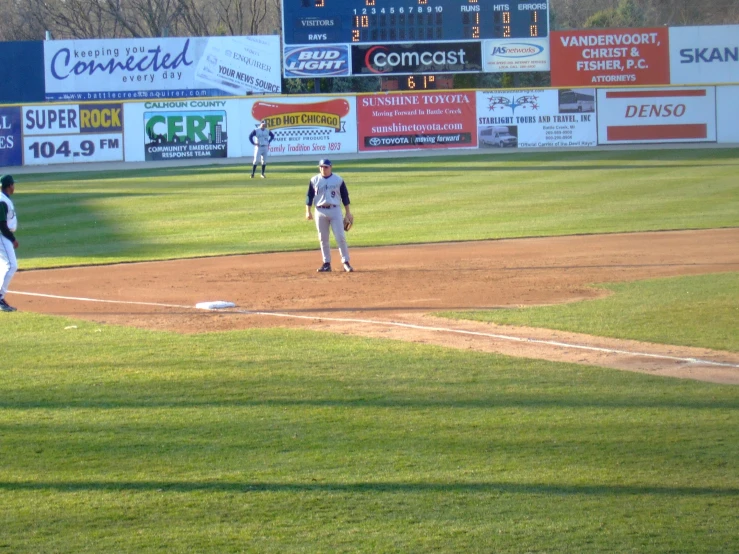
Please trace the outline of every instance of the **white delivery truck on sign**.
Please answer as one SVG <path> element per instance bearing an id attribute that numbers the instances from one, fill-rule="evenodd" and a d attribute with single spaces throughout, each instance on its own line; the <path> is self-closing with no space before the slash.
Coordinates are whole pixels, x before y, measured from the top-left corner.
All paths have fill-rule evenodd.
<path id="1" fill-rule="evenodd" d="M 481 146 L 510 147 L 517 147 L 517 137 L 511 134 L 509 127 L 505 126 L 494 126 L 492 127 L 482 127 L 480 130 L 480 137 L 479 141 Z"/>

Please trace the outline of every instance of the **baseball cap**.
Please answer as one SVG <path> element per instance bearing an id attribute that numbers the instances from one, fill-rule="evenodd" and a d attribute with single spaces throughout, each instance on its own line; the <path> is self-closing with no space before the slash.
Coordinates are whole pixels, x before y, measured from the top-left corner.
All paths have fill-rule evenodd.
<path id="1" fill-rule="evenodd" d="M 0 182 L 3 188 L 5 188 L 15 184 L 14 180 L 12 176 L 8 174 L 1 176 L 0 178 Z"/>
<path id="2" fill-rule="evenodd" d="M 328 159 L 321 159 L 319 162 L 319 167 L 322 166 L 326 166 L 331 167 L 332 165 L 331 161 Z"/>

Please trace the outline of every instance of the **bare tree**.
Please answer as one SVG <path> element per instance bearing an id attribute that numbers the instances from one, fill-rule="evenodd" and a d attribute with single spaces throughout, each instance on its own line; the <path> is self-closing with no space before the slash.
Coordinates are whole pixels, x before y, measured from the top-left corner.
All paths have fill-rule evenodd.
<path id="1" fill-rule="evenodd" d="M 664 26 L 730 24 L 739 23 L 739 2 L 735 0 L 713 0 L 709 2 L 697 2 L 693 0 L 636 0 L 632 2 L 631 11 L 632 15 L 639 11 L 641 18 L 627 17 L 625 22 L 611 21 L 622 3 L 618 0 L 550 0 L 551 11 L 556 17 L 557 29 L 577 29 L 586 27 L 586 22 L 596 14 L 600 14 L 592 23 L 598 22 L 602 25 L 621 24 L 650 26 Z"/>
<path id="2" fill-rule="evenodd" d="M 43 13 L 38 13 L 30 2 L 15 0 L 0 0 L 0 13 L 2 13 L 2 18 L 0 18 L 0 40 L 9 41 L 40 40 L 44 38 L 46 30 L 51 28 L 51 23 L 46 20 Z"/>
<path id="3" fill-rule="evenodd" d="M 0 0 L 0 40 L 41 40 L 48 29 L 55 38 L 110 38 L 172 36 L 254 35 L 278 33 L 282 25 L 281 0 Z M 598 25 L 658 26 L 674 25 L 739 24 L 739 0 L 713 0 L 709 2 L 697 2 L 693 0 L 629 0 L 631 17 L 609 18 L 618 12 L 623 0 L 550 0 L 553 23 L 558 29 L 572 29 L 583 28 L 588 20 L 597 13 L 601 19 Z M 627 13 L 621 8 L 621 16 Z"/>
<path id="4" fill-rule="evenodd" d="M 55 38 L 93 38 L 113 36 L 117 36 L 116 22 L 109 17 L 98 0 L 26 0 L 31 8 L 31 16 L 40 25 L 44 25 L 46 30 L 50 30 Z"/>

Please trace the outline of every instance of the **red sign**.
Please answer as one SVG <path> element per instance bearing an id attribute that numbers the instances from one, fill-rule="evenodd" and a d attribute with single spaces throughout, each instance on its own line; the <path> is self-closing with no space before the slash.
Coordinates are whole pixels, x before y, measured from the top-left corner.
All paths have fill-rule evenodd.
<path id="1" fill-rule="evenodd" d="M 429 93 L 383 94 L 364 95 L 357 98 L 358 141 L 359 151 L 407 150 L 433 148 L 477 147 L 476 120 L 476 92 L 438 91 Z"/>
<path id="2" fill-rule="evenodd" d="M 669 89 L 624 89 L 612 90 L 602 89 L 598 91 L 598 124 L 599 144 L 633 143 L 642 142 L 708 142 L 716 140 L 716 111 L 715 88 L 671 88 Z"/>
<path id="3" fill-rule="evenodd" d="M 669 42 L 669 33 L 667 28 L 650 28 L 646 29 L 597 29 L 573 31 L 552 31 L 550 40 L 551 56 L 551 82 L 554 87 L 640 85 L 670 84 Z"/>

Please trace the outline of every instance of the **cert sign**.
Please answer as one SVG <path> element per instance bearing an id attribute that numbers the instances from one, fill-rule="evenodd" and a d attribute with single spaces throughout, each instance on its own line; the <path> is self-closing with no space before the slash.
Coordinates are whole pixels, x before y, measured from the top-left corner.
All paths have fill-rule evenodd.
<path id="1" fill-rule="evenodd" d="M 538 55 L 544 50 L 545 68 L 537 67 L 533 70 L 548 70 L 549 0 L 302 0 L 283 0 L 283 42 L 286 56 L 295 57 L 294 47 L 308 48 L 301 51 L 304 58 L 314 63 L 315 69 L 320 70 L 321 50 L 311 52 L 310 47 L 337 45 L 352 49 L 352 56 L 356 65 L 356 47 L 364 47 L 364 53 L 372 45 L 413 44 L 418 49 L 427 44 L 435 46 L 449 42 L 475 42 L 481 45 L 490 41 L 497 41 L 494 45 L 484 45 L 491 57 L 495 54 L 509 57 L 530 57 L 532 47 Z M 337 69 L 330 59 L 325 59 L 327 76 Z M 529 49 L 522 55 L 522 48 Z M 508 41 L 512 49 L 506 49 Z"/>

